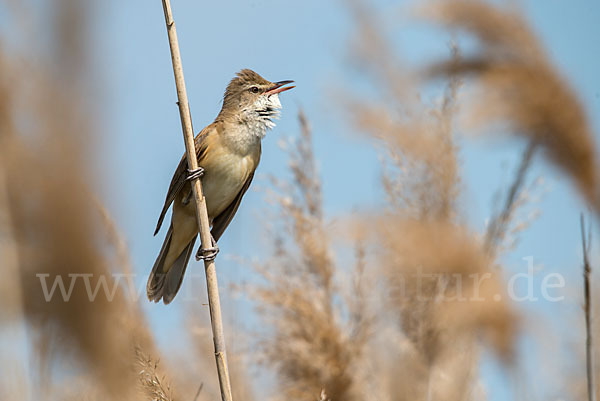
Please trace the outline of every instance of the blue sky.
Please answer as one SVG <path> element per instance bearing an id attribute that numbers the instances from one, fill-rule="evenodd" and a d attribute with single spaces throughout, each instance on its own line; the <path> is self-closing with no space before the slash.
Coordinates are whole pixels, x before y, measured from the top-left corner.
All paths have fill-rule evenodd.
<path id="1" fill-rule="evenodd" d="M 276 130 L 269 132 L 263 143 L 263 155 L 254 186 L 246 196 L 241 209 L 220 243 L 222 252 L 217 265 L 222 286 L 246 277 L 245 267 L 227 258 L 227 254 L 258 259 L 264 254 L 261 216 L 269 206 L 265 201 L 266 176 L 282 174 L 288 164 L 285 154 L 276 146 L 279 139 L 298 133 L 296 111 L 302 106 L 314 129 L 315 150 L 323 183 L 325 210 L 329 218 L 356 210 L 373 208 L 382 203 L 381 172 L 376 150 L 339 120 L 344 117 L 330 90 L 335 87 L 360 87 L 348 55 L 348 41 L 353 31 L 350 14 L 342 2 L 227 1 L 211 2 L 173 0 L 173 7 L 178 31 L 195 131 L 212 121 L 219 109 L 223 90 L 236 71 L 249 67 L 271 80 L 295 79 L 297 88 L 282 95 L 283 113 Z M 182 153 L 183 146 L 161 1 L 130 0 L 108 4 L 100 10 L 94 27 L 99 40 L 96 61 L 104 79 L 98 90 L 98 103 L 104 112 L 101 151 L 97 156 L 97 173 L 101 179 L 102 195 L 128 241 L 139 283 L 145 280 L 162 243 L 164 232 L 152 235 L 171 175 Z M 556 334 L 556 341 L 564 346 L 564 315 L 579 325 L 577 290 L 580 286 L 579 213 L 583 206 L 564 176 L 537 159 L 530 177 L 543 176 L 549 189 L 537 206 L 543 213 L 526 232 L 515 251 L 504 259 L 508 271 L 525 271 L 524 257 L 532 256 L 544 272 L 562 272 L 567 278 L 565 302 L 524 305 L 524 313 Z M 579 94 L 596 132 L 600 132 L 600 26 L 600 3 L 593 1 L 523 1 L 521 5 L 552 59 Z M 492 198 L 496 191 L 507 186 L 522 146 L 517 141 L 467 141 L 462 156 L 466 192 L 463 210 L 468 211 L 470 225 L 481 230 L 492 209 Z M 378 0 L 372 2 L 405 59 L 413 66 L 447 53 L 448 34 L 422 23 L 407 22 L 407 6 L 415 3 Z M 161 345 L 178 332 L 182 302 L 177 299 L 170 307 L 146 304 L 145 309 Z M 490 400 L 509 399 L 505 378 L 487 358 L 483 369 Z M 230 323 L 246 321 L 225 291 L 223 296 Z M 561 390 L 541 388 L 543 376 L 529 371 L 534 396 Z M 533 361 L 545 346 L 527 337 L 522 344 Z M 200 264 L 194 262 L 189 271 L 203 272 Z M 560 361 L 555 359 L 547 369 L 560 368 Z"/>

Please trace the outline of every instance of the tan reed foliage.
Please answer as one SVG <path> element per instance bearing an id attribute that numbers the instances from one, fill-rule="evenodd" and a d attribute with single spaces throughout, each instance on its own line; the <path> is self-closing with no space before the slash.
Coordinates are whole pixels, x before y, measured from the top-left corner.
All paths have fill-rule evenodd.
<path id="1" fill-rule="evenodd" d="M 140 382 L 142 391 L 147 395 L 149 400 L 156 401 L 173 401 L 172 393 L 169 383 L 158 372 L 158 368 L 159 362 L 153 359 L 149 356 L 143 353 L 140 349 L 136 349 L 136 358 L 138 365 Z"/>
<path id="2" fill-rule="evenodd" d="M 439 1 L 425 11 L 434 21 L 452 28 L 462 29 L 471 33 L 480 41 L 480 49 L 477 54 L 465 59 L 442 62 L 432 65 L 429 70 L 430 76 L 450 75 L 455 76 L 470 76 L 474 78 L 478 89 L 473 94 L 470 111 L 477 125 L 488 125 L 495 122 L 502 122 L 509 125 L 513 134 L 522 136 L 541 147 L 550 161 L 570 175 L 585 199 L 596 211 L 600 210 L 600 192 L 598 181 L 598 164 L 594 136 L 587 119 L 585 109 L 567 82 L 560 76 L 546 56 L 544 50 L 524 19 L 517 13 L 483 2 L 468 0 Z"/>
<path id="3" fill-rule="evenodd" d="M 378 95 L 378 99 L 367 99 L 357 96 L 345 95 L 343 102 L 355 129 L 368 134 L 372 138 L 379 140 L 384 151 L 384 171 L 383 184 L 392 207 L 425 218 L 455 218 L 457 198 L 461 191 L 457 151 L 453 136 L 453 119 L 458 110 L 456 95 L 462 84 L 458 78 L 450 79 L 443 95 L 429 104 L 422 99 L 415 84 L 415 77 L 400 60 L 395 50 L 386 38 L 376 18 L 364 3 L 351 2 L 358 32 L 352 45 L 353 54 L 357 64 Z M 460 59 L 458 48 L 451 43 L 452 59 Z"/>
<path id="4" fill-rule="evenodd" d="M 460 222 L 457 204 L 460 178 L 451 126 L 452 113 L 443 113 L 454 106 L 457 83 L 450 83 L 437 112 L 425 113 L 434 121 L 409 121 L 396 130 L 387 128 L 382 134 L 395 169 L 388 169 L 384 181 L 392 202 L 389 211 L 376 219 L 375 232 L 379 262 L 385 276 L 384 286 L 390 310 L 395 311 L 401 331 L 411 343 L 416 354 L 410 352 L 399 355 L 400 363 L 408 363 L 412 372 L 421 372 L 404 385 L 412 387 L 412 394 L 403 392 L 407 399 L 434 399 L 443 395 L 444 399 L 462 400 L 471 396 L 476 378 L 474 367 L 477 361 L 477 350 L 474 346 L 476 338 L 481 338 L 494 347 L 502 358 L 510 359 L 515 332 L 515 319 L 506 301 L 495 301 L 493 295 L 502 294 L 501 287 L 502 278 L 492 268 L 493 262 L 480 240 Z M 395 141 L 383 135 L 411 136 L 411 141 L 396 141 L 394 146 L 388 146 Z M 438 136 L 439 147 L 426 145 L 434 134 Z M 372 119 L 368 125 L 370 130 L 377 132 L 379 125 Z M 403 202 L 395 201 L 399 192 Z M 408 125 L 414 130 L 404 130 Z"/>
<path id="5" fill-rule="evenodd" d="M 479 350 L 476 339 L 484 346 L 491 346 L 502 360 L 510 360 L 516 333 L 516 317 L 502 290 L 502 278 L 494 267 L 495 261 L 478 235 L 466 226 L 464 212 L 460 207 L 462 188 L 457 144 L 454 131 L 454 119 L 458 112 L 457 95 L 462 84 L 458 76 L 451 76 L 442 96 L 429 101 L 418 95 L 418 89 L 402 64 L 395 70 L 395 51 L 382 38 L 366 58 L 362 52 L 357 53 L 357 63 L 383 101 L 346 100 L 348 114 L 358 129 L 380 142 L 383 149 L 384 176 L 383 182 L 389 201 L 387 211 L 366 217 L 362 228 L 373 227 L 368 231 L 376 243 L 375 250 L 380 271 L 372 273 L 381 276 L 387 315 L 395 316 L 398 331 L 405 339 L 396 355 L 398 376 L 406 378 L 390 386 L 390 398 L 463 400 L 477 397 L 477 365 Z M 383 35 L 372 19 L 356 12 L 357 24 L 367 35 L 358 35 L 357 49 L 370 48 L 366 38 Z M 451 45 L 451 63 L 460 64 L 463 58 L 455 45 Z M 503 216 L 503 224 L 508 225 L 514 217 L 513 213 Z M 519 184 L 515 197 L 520 194 L 521 188 Z"/>
<path id="6" fill-rule="evenodd" d="M 390 281 L 390 300 L 400 312 L 401 325 L 404 332 L 415 344 L 427 362 L 431 363 L 450 349 L 457 339 L 474 334 L 483 334 L 495 348 L 502 357 L 510 356 L 515 327 L 512 313 L 507 303 L 494 298 L 495 293 L 502 296 L 501 277 L 491 269 L 492 265 L 480 241 L 463 227 L 449 222 L 383 218 L 379 223 L 382 231 L 381 238 L 382 263 L 386 266 Z"/>
<path id="7" fill-rule="evenodd" d="M 328 399 L 435 399 L 462 400 L 477 394 L 477 356 L 476 339 L 481 338 L 495 349 L 501 358 L 510 359 L 515 332 L 515 319 L 508 303 L 493 296 L 502 293 L 498 272 L 491 269 L 493 262 L 485 251 L 481 240 L 462 225 L 454 222 L 454 192 L 446 189 L 458 186 L 458 176 L 451 178 L 457 182 L 419 189 L 415 178 L 413 191 L 404 195 L 407 201 L 391 202 L 387 213 L 353 218 L 344 235 L 357 240 L 355 269 L 341 268 L 334 260 L 330 236 L 334 231 L 324 223 L 320 187 L 311 149 L 310 128 L 301 113 L 302 136 L 290 150 L 294 186 L 284 188 L 283 195 L 275 194 L 284 226 L 274 231 L 275 254 L 270 262 L 258 268 L 266 282 L 253 292 L 268 327 L 261 350 L 267 364 L 274 367 L 280 379 L 281 398 L 314 400 L 323 389 Z M 446 177 L 433 163 L 412 172 L 441 181 Z M 366 242 L 379 255 L 376 268 L 366 263 Z M 374 277 L 380 283 L 365 293 L 364 275 Z M 410 147 L 391 149 L 406 158 L 413 156 Z M 439 104 L 446 109 L 455 100 L 448 98 Z M 402 175 L 388 178 L 402 184 Z M 418 198 L 427 200 L 419 210 Z M 339 276 L 349 276 L 355 279 L 339 280 Z M 447 145 L 454 150 L 451 136 Z M 440 117 L 435 113 L 426 113 L 436 119 Z M 389 325 L 389 318 L 395 319 L 396 324 Z M 432 180 L 423 180 L 425 186 Z"/>
<path id="8" fill-rule="evenodd" d="M 93 118 L 82 99 L 89 88 L 85 83 L 92 73 L 88 69 L 87 21 L 90 11 L 88 5 L 75 1 L 56 1 L 56 20 L 51 21 L 50 42 L 55 46 L 47 53 L 36 52 L 35 42 L 22 53 L 6 50 L 5 43 L 0 43 L 0 163 L 2 207 L 2 232 L 10 236 L 1 239 L 3 245 L 12 243 L 16 250 L 15 284 L 21 296 L 23 318 L 27 321 L 35 357 L 30 379 L 32 397 L 74 399 L 73 391 L 86 394 L 89 399 L 137 399 L 141 394 L 136 389 L 134 344 L 154 352 L 153 339 L 138 308 L 126 299 L 123 288 L 114 282 L 112 274 L 126 270 L 129 262 L 123 241 L 103 208 L 96 205 L 94 181 L 90 166 L 94 157 L 96 126 Z M 70 299 L 64 300 L 57 286 L 51 299 L 45 298 L 40 275 L 44 275 L 49 291 L 57 278 L 62 279 Z M 76 368 L 72 375 L 61 374 L 63 366 L 69 372 Z M 104 295 L 103 283 L 112 295 Z M 27 26 L 13 21 L 15 27 Z M 97 290 L 95 300 L 89 297 Z M 25 6 L 26 12 L 34 12 Z"/>
<path id="9" fill-rule="evenodd" d="M 356 295 L 356 305 L 346 310 L 348 318 L 344 318 L 335 300 L 340 294 L 335 275 L 340 269 L 332 259 L 330 240 L 323 216 L 320 185 L 312 148 L 311 132 L 304 114 L 299 112 L 301 135 L 290 151 L 290 167 L 293 178 L 293 185 L 283 188 L 279 186 L 278 193 L 273 194 L 281 213 L 279 218 L 282 224 L 274 229 L 275 251 L 273 257 L 257 269 L 265 282 L 253 289 L 252 293 L 258 304 L 258 309 L 269 328 L 262 343 L 261 349 L 266 363 L 275 368 L 278 375 L 280 388 L 278 395 L 281 399 L 314 400 L 324 393 L 331 400 L 347 400 L 358 399 L 355 374 L 356 364 L 362 357 L 368 326 L 360 309 L 360 290 Z"/>
<path id="10" fill-rule="evenodd" d="M 391 207 L 418 217 L 427 218 L 452 218 L 456 216 L 456 206 L 460 189 L 460 180 L 457 162 L 457 150 L 452 135 L 452 117 L 456 110 L 455 95 L 461 83 L 457 80 L 452 80 L 449 85 L 439 107 L 423 108 L 415 118 L 407 118 L 400 113 L 394 115 L 394 111 L 386 107 L 373 108 L 362 104 L 359 111 L 356 115 L 356 123 L 359 128 L 380 139 L 385 150 L 383 183 Z"/>

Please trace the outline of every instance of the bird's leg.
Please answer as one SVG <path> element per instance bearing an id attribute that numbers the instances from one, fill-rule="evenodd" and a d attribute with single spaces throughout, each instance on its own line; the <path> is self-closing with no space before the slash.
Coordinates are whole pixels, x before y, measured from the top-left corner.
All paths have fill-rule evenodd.
<path id="1" fill-rule="evenodd" d="M 204 170 L 202 167 L 198 167 L 198 168 L 193 170 L 187 169 L 188 173 L 188 177 L 186 177 L 185 181 L 191 181 L 197 178 L 201 178 L 204 174 Z M 191 189 L 190 191 L 186 197 L 184 198 L 182 204 L 187 205 L 190 201 L 193 195 L 193 191 Z"/>
<path id="2" fill-rule="evenodd" d="M 214 238 L 211 233 L 211 240 L 212 246 L 210 247 L 204 248 L 202 243 L 198 250 L 196 256 L 196 261 L 205 260 L 214 260 L 219 251 L 219 249 Z M 188 176 L 185 181 L 190 181 L 201 178 L 204 174 L 204 169 L 200 166 L 196 169 L 192 170 L 188 169 Z M 187 201 L 189 202 L 189 198 Z M 184 201 L 185 204 L 185 198 Z"/>
<path id="3" fill-rule="evenodd" d="M 211 233 L 211 240 L 212 246 L 207 248 L 203 248 L 203 243 L 200 247 L 196 255 L 196 259 L 197 261 L 204 260 L 210 261 L 215 259 L 219 251 L 219 248 Z"/>
<path id="4" fill-rule="evenodd" d="M 188 178 L 187 176 L 186 181 L 191 181 L 195 179 L 200 178 L 204 175 L 204 170 L 203 168 L 199 166 L 197 169 L 192 169 L 194 170 L 187 169 L 188 173 Z"/>

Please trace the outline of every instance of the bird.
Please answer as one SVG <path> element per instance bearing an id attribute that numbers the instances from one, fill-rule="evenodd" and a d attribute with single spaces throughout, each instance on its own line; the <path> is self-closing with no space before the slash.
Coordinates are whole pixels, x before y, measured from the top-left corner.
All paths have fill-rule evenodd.
<path id="1" fill-rule="evenodd" d="M 162 246 L 154 264 L 147 283 L 147 296 L 149 301 L 171 303 L 180 288 L 199 230 L 197 223 L 191 180 L 200 177 L 211 227 L 212 246 L 197 251 L 196 259 L 214 259 L 219 249 L 217 243 L 236 213 L 243 197 L 252 181 L 261 156 L 261 142 L 267 131 L 275 127 L 274 120 L 279 118 L 282 106 L 278 95 L 296 86 L 285 86 L 295 81 L 289 80 L 271 82 L 249 69 L 243 69 L 228 83 L 223 97 L 222 108 L 213 122 L 200 131 L 194 140 L 199 169 L 189 170 L 185 153 L 172 177 L 154 234 L 158 233 L 169 208 L 173 204 L 171 221 Z"/>

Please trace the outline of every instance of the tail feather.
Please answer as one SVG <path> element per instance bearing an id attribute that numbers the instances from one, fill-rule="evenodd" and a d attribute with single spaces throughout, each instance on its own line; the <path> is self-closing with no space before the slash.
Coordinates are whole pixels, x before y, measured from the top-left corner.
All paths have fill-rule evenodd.
<path id="1" fill-rule="evenodd" d="M 184 249 L 172 265 L 165 272 L 164 265 L 165 260 L 170 248 L 173 231 L 172 225 L 168 231 L 159 254 L 155 262 L 147 284 L 147 296 L 150 301 L 158 302 L 162 299 L 165 304 L 169 304 L 173 300 L 181 285 L 196 239 L 195 236 Z"/>

